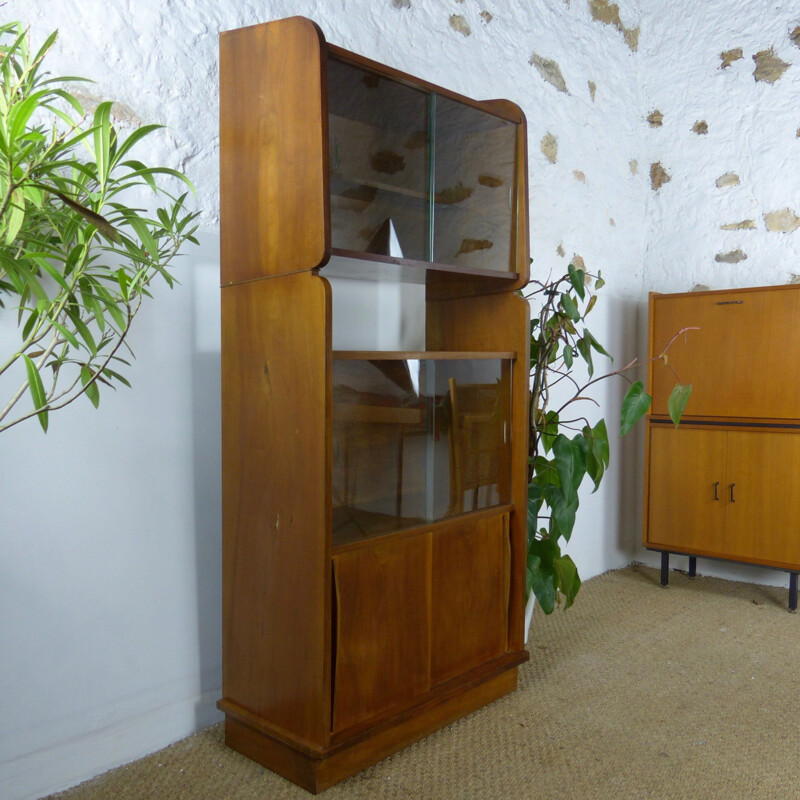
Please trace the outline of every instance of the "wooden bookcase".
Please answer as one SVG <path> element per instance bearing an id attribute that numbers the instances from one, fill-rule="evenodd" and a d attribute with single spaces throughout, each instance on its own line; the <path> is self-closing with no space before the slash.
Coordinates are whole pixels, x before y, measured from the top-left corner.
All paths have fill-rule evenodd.
<path id="1" fill-rule="evenodd" d="M 523 660 L 529 311 L 519 291 L 528 281 L 526 128 L 523 112 L 509 101 L 473 101 L 326 43 L 315 23 L 296 17 L 223 33 L 220 40 L 223 543 L 223 699 L 227 744 L 314 793 L 513 689 Z"/>
<path id="2" fill-rule="evenodd" d="M 800 570 L 800 477 L 794 466 L 800 459 L 800 395 L 795 384 L 800 370 L 800 338 L 793 333 L 800 315 L 800 286 L 780 286 L 726 291 L 650 295 L 650 355 L 654 358 L 681 327 L 698 327 L 672 345 L 667 358 L 682 382 L 693 385 L 687 413 L 676 430 L 668 417 L 666 402 L 676 377 L 659 361 L 650 363 L 650 391 L 654 402 L 648 422 L 644 546 L 662 552 L 662 584 L 667 584 L 670 552 L 690 555 L 690 575 L 695 573 L 697 555 L 785 569 L 790 573 L 790 609 L 797 609 L 797 575 Z"/>

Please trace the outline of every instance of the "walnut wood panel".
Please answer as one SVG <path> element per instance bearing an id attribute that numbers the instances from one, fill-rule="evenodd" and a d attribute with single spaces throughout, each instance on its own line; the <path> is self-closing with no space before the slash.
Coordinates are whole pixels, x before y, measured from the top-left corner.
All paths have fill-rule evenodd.
<path id="1" fill-rule="evenodd" d="M 321 743 L 327 740 L 330 716 L 330 575 L 330 545 L 325 533 L 330 527 L 330 347 L 330 292 L 327 283 L 309 272 L 228 287 L 222 290 L 223 613 L 223 695 L 298 736 Z M 287 309 L 304 309 L 304 313 L 287 313 Z"/>
<path id="2" fill-rule="evenodd" d="M 727 435 L 726 431 L 652 426 L 649 432 L 649 506 L 645 545 L 674 549 L 700 549 L 722 553 L 724 548 L 725 504 L 725 451 Z"/>
<path id="3" fill-rule="evenodd" d="M 325 85 L 326 56 L 324 39 L 318 27 L 305 18 L 296 17 L 222 33 L 220 37 L 220 180 L 222 285 L 314 268 L 327 261 L 330 246 L 328 168 L 327 100 Z"/>
<path id="4" fill-rule="evenodd" d="M 495 658 L 505 651 L 507 642 L 508 568 L 504 536 L 507 540 L 506 515 L 481 519 L 476 522 L 466 520 L 441 530 L 433 536 L 431 650 L 431 681 L 437 684 Z"/>
<path id="5" fill-rule="evenodd" d="M 796 433 L 775 433 L 740 431 L 729 431 L 727 435 L 727 477 L 725 486 L 726 516 L 725 554 L 736 558 L 800 566 L 800 480 L 796 468 L 800 461 L 800 436 Z"/>
<path id="6" fill-rule="evenodd" d="M 315 794 L 436 730 L 514 690 L 517 683 L 517 666 L 524 659 L 518 655 L 494 662 L 475 679 L 465 676 L 462 683 L 441 687 L 417 707 L 364 734 L 349 736 L 334 746 L 322 748 L 316 753 L 297 750 L 259 727 L 249 725 L 234 715 L 226 718 L 225 733 L 226 744 L 243 754 Z"/>
<path id="7" fill-rule="evenodd" d="M 669 361 L 683 383 L 694 385 L 686 414 L 703 416 L 789 419 L 800 417 L 800 396 L 796 390 L 796 376 L 800 368 L 800 337 L 795 332 L 800 313 L 800 289 L 779 287 L 772 289 L 700 293 L 685 295 L 653 295 L 651 299 L 651 355 L 658 355 L 677 331 L 685 327 L 700 327 L 675 341 L 668 353 Z M 675 382 L 674 374 L 657 361 L 652 367 L 653 414 L 667 414 L 666 401 Z"/>
<path id="8" fill-rule="evenodd" d="M 430 689 L 431 538 L 429 533 L 414 537 L 343 553 L 334 557 L 336 609 L 336 656 L 334 686 L 333 731 L 341 730 L 391 709 L 409 704 Z"/>
<path id="9" fill-rule="evenodd" d="M 512 414 L 511 421 L 510 496 L 515 509 L 510 517 L 511 567 L 508 647 L 512 652 L 523 648 L 523 631 L 526 552 L 527 548 L 526 523 L 528 436 L 529 305 L 525 299 L 514 293 L 429 301 L 426 305 L 426 347 L 437 350 L 514 350 L 518 356 L 512 367 Z"/>

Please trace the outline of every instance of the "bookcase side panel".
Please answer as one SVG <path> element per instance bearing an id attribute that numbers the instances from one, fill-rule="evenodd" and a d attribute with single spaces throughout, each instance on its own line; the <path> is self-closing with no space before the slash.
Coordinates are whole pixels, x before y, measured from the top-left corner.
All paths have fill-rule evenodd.
<path id="1" fill-rule="evenodd" d="M 315 268 L 326 261 L 330 250 L 326 70 L 325 42 L 317 26 L 307 19 L 297 17 L 222 33 L 220 40 L 220 180 L 222 285 Z"/>
<path id="2" fill-rule="evenodd" d="M 330 370 L 330 287 L 310 272 L 226 287 L 222 291 L 223 613 L 223 696 L 230 701 L 294 736 L 323 745 L 328 741 L 330 713 L 330 619 L 331 597 L 330 556 Z"/>

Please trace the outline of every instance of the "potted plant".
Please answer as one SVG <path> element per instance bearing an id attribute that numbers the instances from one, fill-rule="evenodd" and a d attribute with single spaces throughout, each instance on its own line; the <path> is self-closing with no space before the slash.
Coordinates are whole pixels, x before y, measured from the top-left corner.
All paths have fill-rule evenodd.
<path id="1" fill-rule="evenodd" d="M 186 210 L 184 193 L 175 198 L 163 185 L 164 178 L 193 189 L 187 177 L 174 169 L 147 166 L 134 157 L 134 147 L 161 126 L 143 124 L 123 139 L 112 122 L 112 102 L 100 102 L 91 116 L 64 84 L 83 79 L 50 77 L 43 69 L 43 61 L 57 39 L 54 31 L 37 51 L 32 50 L 28 31 L 17 22 L 0 26 L 0 308 L 5 315 L 15 315 L 19 337 L 0 357 L 0 374 L 11 387 L 9 397 L 0 403 L 0 432 L 35 416 L 46 432 L 50 413 L 84 394 L 96 408 L 101 386 L 130 385 L 122 373 L 132 354 L 125 341 L 134 318 L 157 276 L 172 287 L 175 280 L 167 268 L 185 241 L 195 243 L 196 214 Z M 149 188 L 161 206 L 152 215 L 129 204 L 141 187 Z"/>
<path id="2" fill-rule="evenodd" d="M 612 358 L 586 326 L 585 320 L 598 301 L 596 291 L 605 284 L 599 272 L 595 277 L 570 264 L 567 274 L 552 280 L 530 282 L 533 290 L 527 297 L 540 310 L 531 322 L 530 374 L 531 378 L 528 495 L 528 529 L 526 633 L 528 629 L 534 598 L 548 615 L 563 598 L 565 609 L 572 604 L 582 582 L 571 556 L 562 553 L 562 543 L 569 542 L 579 504 L 579 490 L 585 478 L 590 478 L 596 491 L 609 464 L 610 451 L 607 427 L 603 418 L 592 424 L 579 405 L 591 401 L 585 393 L 593 384 L 619 375 L 631 383 L 621 404 L 620 435 L 625 435 L 649 409 L 651 400 L 640 381 L 630 381 L 626 373 L 647 362 L 636 359 L 618 369 L 599 376 L 594 375 L 594 355 Z M 668 400 L 670 418 L 677 425 L 689 399 L 691 388 L 678 380 Z M 679 330 L 658 356 L 670 369 L 667 352 L 672 343 L 691 328 Z M 573 373 L 573 366 L 579 362 L 585 363 L 588 377 L 580 383 Z M 560 382 L 562 388 L 557 402 L 550 391 Z"/>

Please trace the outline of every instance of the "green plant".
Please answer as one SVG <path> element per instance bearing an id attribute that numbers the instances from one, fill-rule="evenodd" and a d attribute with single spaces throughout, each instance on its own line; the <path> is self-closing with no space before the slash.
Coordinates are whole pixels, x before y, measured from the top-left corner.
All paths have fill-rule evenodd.
<path id="1" fill-rule="evenodd" d="M 533 592 L 545 613 L 551 613 L 563 596 L 566 609 L 571 605 L 580 587 L 580 578 L 573 560 L 562 552 L 561 541 L 568 542 L 572 533 L 579 504 L 579 489 L 587 475 L 592 480 L 596 491 L 609 464 L 610 450 L 606 423 L 602 418 L 592 425 L 587 417 L 575 410 L 578 403 L 593 402 L 585 393 L 591 385 L 614 376 L 621 376 L 646 362 L 635 360 L 614 371 L 595 377 L 593 354 L 612 358 L 585 325 L 585 318 L 593 309 L 598 297 L 588 285 L 593 281 L 595 292 L 604 285 L 603 277 L 590 275 L 570 264 L 567 274 L 548 282 L 531 281 L 534 291 L 527 298 L 539 306 L 539 315 L 531 321 L 530 356 L 531 391 L 529 451 L 527 593 Z M 649 409 L 651 400 L 640 381 L 631 382 L 622 404 L 619 434 L 624 435 Z M 691 386 L 678 382 L 667 402 L 672 421 L 677 425 L 691 393 Z M 572 371 L 577 361 L 585 362 L 589 378 L 580 384 Z M 667 351 L 676 338 L 691 329 L 685 328 L 677 333 L 658 357 L 670 368 Z M 556 391 L 561 400 L 555 401 L 551 392 L 559 383 L 562 389 Z"/>
<path id="2" fill-rule="evenodd" d="M 122 140 L 111 121 L 112 102 L 100 102 L 91 118 L 64 83 L 83 79 L 71 77 L 54 78 L 42 71 L 42 63 L 58 36 L 55 31 L 34 54 L 28 33 L 19 22 L 0 26 L 0 309 L 3 314 L 15 313 L 19 338 L 0 359 L 0 372 L 11 384 L 11 397 L 0 411 L 0 432 L 35 415 L 46 432 L 50 413 L 84 394 L 97 407 L 101 385 L 129 384 L 120 371 L 130 364 L 120 353 L 127 334 L 155 276 L 160 276 L 171 288 L 175 280 L 166 267 L 185 241 L 195 242 L 195 214 L 185 210 L 185 194 L 175 198 L 156 181 L 165 177 L 192 188 L 185 175 L 166 167 L 149 167 L 132 157 L 133 148 L 160 126 L 144 124 Z M 148 187 L 163 205 L 152 215 L 124 203 L 140 186 Z M 28 394 L 33 407 L 17 405 Z"/>

